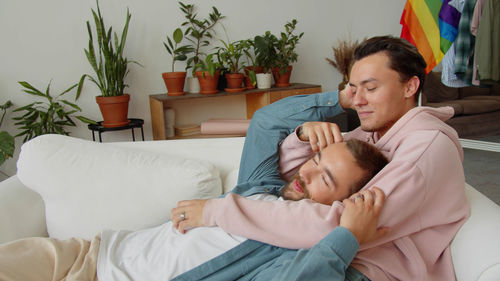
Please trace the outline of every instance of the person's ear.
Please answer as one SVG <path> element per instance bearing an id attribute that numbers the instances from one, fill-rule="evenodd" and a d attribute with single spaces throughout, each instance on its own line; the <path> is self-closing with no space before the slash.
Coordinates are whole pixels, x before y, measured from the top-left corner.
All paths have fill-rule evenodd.
<path id="1" fill-rule="evenodd" d="M 414 76 L 408 80 L 406 84 L 405 93 L 405 98 L 413 98 L 413 96 L 417 94 L 417 91 L 420 85 L 420 81 L 418 77 L 416 76 Z"/>

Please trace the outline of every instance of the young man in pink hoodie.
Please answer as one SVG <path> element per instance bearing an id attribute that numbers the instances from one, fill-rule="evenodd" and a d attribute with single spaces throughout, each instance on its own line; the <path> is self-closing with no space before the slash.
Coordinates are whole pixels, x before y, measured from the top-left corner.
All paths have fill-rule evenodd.
<path id="1" fill-rule="evenodd" d="M 297 169 L 316 152 L 331 143 L 354 138 L 374 144 L 391 162 L 363 188 L 381 187 L 387 198 L 379 223 L 392 229 L 387 235 L 361 246 L 348 269 L 359 280 L 455 280 L 449 245 L 458 230 L 468 217 L 469 207 L 464 191 L 463 154 L 456 132 L 443 122 L 453 116 L 453 108 L 439 108 L 417 107 L 418 96 L 425 78 L 425 63 L 415 47 L 400 39 L 386 36 L 367 39 L 356 50 L 348 88 L 339 95 L 339 101 L 330 93 L 323 93 L 315 97 L 303 96 L 288 98 L 264 108 L 254 116 L 250 129 L 274 132 L 267 139 L 281 141 L 288 132 L 293 132 L 279 145 L 279 162 L 288 164 L 280 169 L 285 179 L 298 173 L 297 186 L 308 185 L 309 176 Z M 261 192 L 277 193 L 276 187 L 246 186 L 236 186 L 233 194 L 228 194 L 225 198 L 191 202 L 182 211 L 187 218 L 182 227 L 218 225 L 228 232 L 273 245 L 290 249 L 311 248 L 338 226 L 344 206 L 339 202 L 328 205 L 313 203 L 307 200 L 282 202 L 254 201 L 242 197 Z M 239 252 L 262 251 L 251 260 L 243 257 L 226 255 L 199 270 L 212 270 L 202 275 L 194 269 L 178 280 L 187 280 L 193 276 L 236 276 L 235 262 L 251 264 L 266 254 L 260 245 L 239 245 Z M 344 108 L 354 108 L 357 112 L 362 126 L 342 137 L 336 125 L 324 123 L 309 123 L 305 121 L 320 121 L 328 117 L 328 107 L 340 104 Z M 240 183 L 259 176 L 254 171 L 261 173 L 266 169 L 256 169 L 263 164 L 257 160 L 272 156 L 274 151 L 255 154 L 251 149 L 253 140 L 246 139 L 242 160 L 250 163 L 240 173 Z M 290 275 L 313 279 L 319 276 L 307 276 L 307 270 L 298 266 L 289 266 Z M 250 272 L 257 277 L 266 276 L 266 269 L 255 265 Z M 321 263 L 324 256 L 311 254 L 305 264 Z M 325 274 L 331 277 L 337 272 L 325 270 Z M 283 256 L 288 253 L 283 250 L 277 254 Z M 327 247 L 323 239 L 318 245 Z M 270 247 L 265 251 L 279 251 Z M 323 176 L 317 172 L 315 178 Z"/>

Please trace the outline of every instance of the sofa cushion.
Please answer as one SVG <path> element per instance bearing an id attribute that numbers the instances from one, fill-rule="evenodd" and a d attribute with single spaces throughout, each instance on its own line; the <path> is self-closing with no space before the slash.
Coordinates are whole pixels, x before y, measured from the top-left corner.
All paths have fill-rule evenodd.
<path id="1" fill-rule="evenodd" d="M 39 193 L 44 200 L 46 211 L 47 229 L 49 236 L 61 239 L 73 237 L 91 238 L 104 228 L 136 230 L 161 224 L 169 219 L 171 210 L 179 200 L 198 198 L 211 198 L 221 194 L 222 187 L 218 171 L 210 162 L 187 159 L 182 157 L 148 152 L 121 147 L 111 144 L 98 143 L 59 135 L 44 135 L 23 144 L 18 162 L 18 176 L 23 184 Z"/>
<path id="2" fill-rule="evenodd" d="M 456 103 L 461 105 L 463 109 L 463 114 L 466 115 L 478 114 L 496 111 L 500 111 L 500 102 L 490 99 L 474 99 L 470 98 L 472 99 L 466 99 L 456 100 L 452 103 Z"/>
<path id="3" fill-rule="evenodd" d="M 491 87 L 484 87 L 474 86 L 471 86 L 467 87 L 459 88 L 459 94 L 460 98 L 463 98 L 471 96 L 487 96 L 491 95 Z"/>
<path id="4" fill-rule="evenodd" d="M 442 107 L 449 106 L 453 108 L 454 110 L 454 116 L 462 115 L 464 110 L 462 105 L 453 101 L 448 101 L 450 102 L 444 102 L 430 103 L 426 103 L 423 105 L 437 108 Z"/>
<path id="5" fill-rule="evenodd" d="M 462 99 L 467 100 L 490 100 L 500 102 L 500 96 L 469 96 Z"/>
<path id="6" fill-rule="evenodd" d="M 441 72 L 430 72 L 427 76 L 422 90 L 422 94 L 425 95 L 426 101 L 430 103 L 437 102 L 447 101 L 452 100 L 459 98 L 459 92 L 457 88 L 448 87 L 441 83 Z"/>

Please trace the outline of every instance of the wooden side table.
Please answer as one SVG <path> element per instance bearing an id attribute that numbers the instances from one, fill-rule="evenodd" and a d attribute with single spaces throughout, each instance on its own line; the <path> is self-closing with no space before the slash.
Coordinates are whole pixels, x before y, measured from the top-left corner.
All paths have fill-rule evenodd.
<path id="1" fill-rule="evenodd" d="M 99 142 L 102 142 L 102 135 L 100 135 L 104 132 L 111 131 L 117 131 L 122 130 L 131 129 L 132 137 L 133 141 L 136 141 L 135 140 L 134 128 L 140 128 L 141 130 L 141 134 L 143 142 L 144 140 L 144 134 L 143 129 L 144 119 L 130 118 L 130 122 L 128 125 L 117 127 L 107 128 L 102 125 L 102 121 L 97 123 L 98 124 L 90 124 L 89 123 L 88 128 L 92 131 L 93 141 L 95 141 L 95 133 L 97 130 L 99 137 Z"/>
<path id="2" fill-rule="evenodd" d="M 150 106 L 153 136 L 153 140 L 162 140 L 166 139 L 166 129 L 164 117 L 164 110 L 168 105 L 180 100 L 209 98 L 218 97 L 227 97 L 237 95 L 245 95 L 246 99 L 247 118 L 251 119 L 254 113 L 260 108 L 283 98 L 296 95 L 320 93 L 322 89 L 320 85 L 316 85 L 300 83 L 294 83 L 287 87 L 275 87 L 268 89 L 254 89 L 236 93 L 221 92 L 211 95 L 207 95 L 188 93 L 181 96 L 169 96 L 165 94 L 160 94 L 150 95 Z"/>

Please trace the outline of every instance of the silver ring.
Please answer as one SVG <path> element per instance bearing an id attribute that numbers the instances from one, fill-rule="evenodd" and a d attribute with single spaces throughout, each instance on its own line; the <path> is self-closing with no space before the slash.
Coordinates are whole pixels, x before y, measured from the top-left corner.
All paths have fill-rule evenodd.
<path id="1" fill-rule="evenodd" d="M 363 199 L 364 199 L 364 198 L 363 194 L 358 194 L 360 195 L 356 195 L 354 198 L 354 200 L 359 199 L 357 198 Z"/>
<path id="2" fill-rule="evenodd" d="M 180 220 L 182 220 L 180 221 L 185 220 L 185 214 L 183 211 L 180 215 Z"/>

